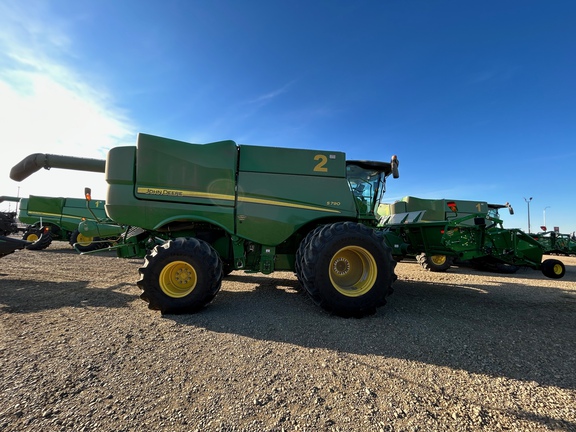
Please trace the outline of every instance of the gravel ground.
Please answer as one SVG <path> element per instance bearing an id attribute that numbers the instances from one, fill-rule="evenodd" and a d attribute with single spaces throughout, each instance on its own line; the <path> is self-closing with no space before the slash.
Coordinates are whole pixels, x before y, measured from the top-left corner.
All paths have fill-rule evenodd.
<path id="1" fill-rule="evenodd" d="M 297 290 L 298 282 L 292 273 L 278 273 L 268 276 L 235 272 L 226 278 L 216 299 L 199 314 L 164 317 L 146 307 L 135 284 L 141 260 L 118 259 L 110 253 L 87 256 L 77 255 L 66 242 L 55 242 L 45 251 L 21 250 L 0 259 L 0 431 L 490 431 L 576 431 L 576 257 L 559 257 L 566 265 L 567 275 L 561 280 L 548 279 L 536 270 L 521 269 L 514 275 L 487 273 L 457 266 L 444 273 L 428 273 L 413 261 L 402 261 L 396 268 L 395 292 L 376 315 L 361 319 L 342 319 L 327 315 Z"/>

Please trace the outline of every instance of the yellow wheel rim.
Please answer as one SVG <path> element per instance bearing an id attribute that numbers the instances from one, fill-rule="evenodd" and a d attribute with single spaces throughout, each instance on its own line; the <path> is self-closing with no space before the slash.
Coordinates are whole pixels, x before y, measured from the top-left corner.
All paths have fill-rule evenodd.
<path id="1" fill-rule="evenodd" d="M 186 262 L 182 261 L 174 261 L 164 267 L 159 276 L 160 289 L 167 295 L 173 298 L 181 298 L 190 294 L 194 289 L 197 283 L 197 275 L 193 266 Z"/>
<path id="2" fill-rule="evenodd" d="M 446 263 L 447 257 L 444 255 L 433 255 L 430 257 L 430 261 L 434 264 L 440 266 Z"/>
<path id="3" fill-rule="evenodd" d="M 83 246 L 87 246 L 91 244 L 93 241 L 93 237 L 88 237 L 81 234 L 78 234 L 77 239 L 77 243 Z"/>
<path id="4" fill-rule="evenodd" d="M 555 275 L 559 275 L 562 274 L 563 269 L 561 264 L 555 264 L 553 268 L 553 271 Z"/>
<path id="5" fill-rule="evenodd" d="M 363 295 L 370 291 L 374 285 L 377 277 L 377 267 L 375 259 L 366 249 L 356 246 L 349 246 L 339 250 L 333 257 L 330 263 L 329 275 L 332 284 L 338 292 L 348 297 L 358 297 Z"/>
<path id="6" fill-rule="evenodd" d="M 34 242 L 38 240 L 39 238 L 40 237 L 36 234 L 29 234 L 26 238 L 27 241 Z"/>

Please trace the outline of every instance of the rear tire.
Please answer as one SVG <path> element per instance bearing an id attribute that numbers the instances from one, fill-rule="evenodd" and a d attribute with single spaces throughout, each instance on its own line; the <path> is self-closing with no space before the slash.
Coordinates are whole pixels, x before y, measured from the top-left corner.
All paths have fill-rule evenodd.
<path id="1" fill-rule="evenodd" d="M 23 239 L 32 243 L 25 248 L 31 250 L 42 250 L 48 248 L 52 242 L 52 234 L 49 227 L 43 227 L 39 228 L 35 227 L 29 227 L 23 235 Z"/>
<path id="2" fill-rule="evenodd" d="M 98 237 L 89 237 L 85 236 L 78 231 L 80 230 L 75 230 L 70 236 L 69 243 L 73 248 L 76 243 L 75 249 L 81 252 L 88 252 L 100 249 L 107 246 L 107 244 L 101 243 L 97 243 L 101 239 Z"/>
<path id="3" fill-rule="evenodd" d="M 179 238 L 154 247 L 151 252 L 146 255 L 144 265 L 139 270 L 140 278 L 137 284 L 142 291 L 141 298 L 149 303 L 149 309 L 158 310 L 163 314 L 177 314 L 197 312 L 213 300 L 220 289 L 223 275 L 222 262 L 218 254 L 207 242 L 194 238 Z"/>
<path id="4" fill-rule="evenodd" d="M 425 270 L 433 272 L 444 272 L 448 270 L 453 264 L 453 258 L 445 255 L 428 255 L 425 253 L 420 253 L 416 258 L 418 262 Z"/>
<path id="5" fill-rule="evenodd" d="M 309 246 L 311 238 L 321 229 L 325 226 L 324 225 L 316 228 L 308 233 L 300 243 L 299 247 L 296 252 L 295 257 L 295 273 L 297 278 L 300 283 L 301 287 L 304 287 L 307 292 L 308 290 L 306 287 L 307 282 L 303 270 L 304 261 L 305 253 Z"/>
<path id="6" fill-rule="evenodd" d="M 391 250 L 372 228 L 353 222 L 341 222 L 330 225 L 326 225 L 314 231 L 303 253 L 304 257 L 301 263 L 301 270 L 305 288 L 313 301 L 329 313 L 345 317 L 361 317 L 374 314 L 378 308 L 386 303 L 386 296 L 392 292 L 392 284 L 396 277 L 394 270 L 396 263 L 392 257 Z"/>
<path id="7" fill-rule="evenodd" d="M 565 266 L 560 260 L 554 259 L 548 259 L 543 261 L 541 266 L 541 270 L 543 274 L 547 277 L 551 278 L 556 279 L 562 278 L 565 274 Z"/>

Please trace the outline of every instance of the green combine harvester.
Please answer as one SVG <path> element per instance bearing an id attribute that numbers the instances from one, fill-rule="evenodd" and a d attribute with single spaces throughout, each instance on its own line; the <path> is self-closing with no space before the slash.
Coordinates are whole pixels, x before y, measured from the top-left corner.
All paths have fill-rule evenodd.
<path id="1" fill-rule="evenodd" d="M 394 155 L 389 162 L 348 160 L 344 152 L 256 146 L 224 141 L 205 144 L 195 144 L 139 133 L 136 145 L 112 148 L 104 160 L 44 154 L 31 154 L 11 169 L 10 177 L 19 182 L 42 168 L 61 168 L 104 173 L 108 187 L 105 206 L 107 218 L 126 229 L 116 244 L 107 249 L 116 249 L 119 258 L 144 257 L 137 284 L 150 308 L 166 313 L 191 313 L 199 310 L 212 301 L 220 289 L 223 277 L 233 271 L 272 273 L 276 271 L 291 271 L 314 302 L 329 313 L 347 317 L 359 317 L 372 314 L 385 303 L 396 277 L 394 256 L 401 256 L 412 251 L 470 257 L 476 254 L 487 255 L 486 228 L 493 220 L 474 216 L 471 226 L 467 221 L 443 221 L 446 238 L 442 251 L 430 250 L 424 240 L 441 232 L 428 234 L 428 227 L 420 226 L 420 236 L 380 225 L 380 217 L 377 212 L 385 190 L 387 177 L 398 177 L 398 160 Z M 509 230 L 490 239 L 490 247 L 506 248 L 506 253 L 551 277 L 562 277 L 565 267 L 557 259 L 542 263 L 516 243 Z"/>
<path id="2" fill-rule="evenodd" d="M 23 198 L 4 196 L 0 197 L 0 201 L 11 201 L 20 203 L 17 218 L 24 226 L 22 239 L 28 242 L 27 250 L 40 250 L 48 248 L 53 240 L 67 241 L 80 252 L 88 252 L 108 247 L 123 232 L 123 228 L 108 219 L 104 208 L 105 202 L 101 200 L 94 200 L 89 203 L 84 199 L 64 197 L 51 197 L 31 195 L 27 198 Z M 81 222 L 94 224 L 91 229 L 106 233 L 106 236 L 89 236 L 78 230 Z M 20 230 L 14 223 L 13 234 Z M 109 226 L 113 226 L 114 230 L 110 231 Z"/>
<path id="3" fill-rule="evenodd" d="M 514 272 L 521 266 L 540 268 L 545 275 L 552 278 L 561 278 L 565 272 L 563 264 L 557 260 L 547 260 L 542 262 L 544 248 L 530 236 L 518 229 L 505 229 L 498 212 L 505 207 L 512 215 L 513 210 L 509 203 L 503 204 L 491 204 L 484 201 L 437 199 L 425 199 L 408 196 L 391 204 L 381 204 L 378 211 L 381 216 L 380 227 L 397 236 L 410 245 L 406 254 L 396 258 L 401 259 L 407 256 L 414 256 L 424 269 L 438 272 L 445 271 L 456 263 L 468 263 L 480 269 L 510 273 Z"/>

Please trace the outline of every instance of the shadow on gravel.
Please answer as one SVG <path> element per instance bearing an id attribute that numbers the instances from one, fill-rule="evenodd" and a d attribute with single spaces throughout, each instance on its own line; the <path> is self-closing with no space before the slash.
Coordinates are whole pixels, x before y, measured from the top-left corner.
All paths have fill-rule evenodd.
<path id="1" fill-rule="evenodd" d="M 320 348 L 355 354 L 393 357 L 464 370 L 473 373 L 510 378 L 576 390 L 576 375 L 574 371 L 576 360 L 576 296 L 562 290 L 530 286 L 514 283 L 493 286 L 464 284 L 459 287 L 412 281 L 396 281 L 394 293 L 376 315 L 360 319 L 345 319 L 328 315 L 311 302 L 306 295 L 296 291 L 298 281 L 246 275 L 231 274 L 228 280 L 249 284 L 257 288 L 238 292 L 222 290 L 211 305 L 200 313 L 192 315 L 165 315 L 164 317 L 183 325 L 199 326 L 216 332 L 236 334 L 256 339 L 288 343 L 310 348 Z"/>
<path id="2" fill-rule="evenodd" d="M 10 313 L 22 313 L 39 312 L 47 310 L 54 310 L 64 307 L 95 307 L 118 308 L 126 307 L 129 303 L 134 301 L 134 296 L 114 291 L 124 286 L 132 286 L 132 284 L 123 283 L 103 289 L 87 288 L 89 281 L 58 282 L 40 281 L 27 281 L 11 279 L 1 279 L 0 284 L 0 311 Z"/>

